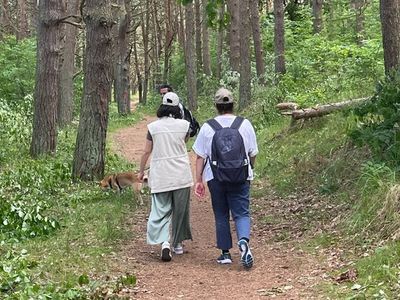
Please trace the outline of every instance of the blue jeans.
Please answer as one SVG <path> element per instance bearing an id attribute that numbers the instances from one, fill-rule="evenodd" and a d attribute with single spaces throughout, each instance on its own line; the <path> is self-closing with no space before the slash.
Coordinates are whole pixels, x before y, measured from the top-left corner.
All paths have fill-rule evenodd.
<path id="1" fill-rule="evenodd" d="M 212 205 L 214 213 L 216 226 L 217 248 L 224 250 L 229 250 L 232 246 L 232 239 L 229 220 L 230 214 L 231 213 L 236 227 L 237 239 L 245 238 L 249 239 L 250 235 L 250 217 L 249 206 L 250 184 L 249 180 L 241 184 L 232 184 L 222 183 L 214 179 L 208 182 L 208 187 L 211 195 Z"/>

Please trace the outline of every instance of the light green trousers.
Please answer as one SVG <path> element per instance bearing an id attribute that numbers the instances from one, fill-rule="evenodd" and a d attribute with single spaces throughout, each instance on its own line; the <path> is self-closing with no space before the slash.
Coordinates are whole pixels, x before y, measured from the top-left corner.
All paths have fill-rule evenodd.
<path id="1" fill-rule="evenodd" d="M 159 193 L 153 193 L 151 196 L 152 199 L 151 210 L 147 225 L 147 243 L 153 245 L 162 243 L 165 241 L 171 242 L 170 237 L 170 226 L 172 222 L 172 246 L 175 246 L 185 240 L 192 239 L 190 224 L 190 188 L 184 188 L 182 189 Z"/>

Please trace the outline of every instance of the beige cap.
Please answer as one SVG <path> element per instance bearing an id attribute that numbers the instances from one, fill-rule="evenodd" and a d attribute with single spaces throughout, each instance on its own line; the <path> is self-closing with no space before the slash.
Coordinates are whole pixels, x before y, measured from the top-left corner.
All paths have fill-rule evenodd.
<path id="1" fill-rule="evenodd" d="M 178 106 L 179 102 L 179 98 L 176 93 L 171 92 L 167 92 L 163 97 L 162 104 L 165 105 L 174 106 Z"/>
<path id="2" fill-rule="evenodd" d="M 228 90 L 224 88 L 220 88 L 216 93 L 215 95 L 215 99 L 214 99 L 216 104 L 220 104 L 233 103 L 233 97 L 232 93 Z"/>

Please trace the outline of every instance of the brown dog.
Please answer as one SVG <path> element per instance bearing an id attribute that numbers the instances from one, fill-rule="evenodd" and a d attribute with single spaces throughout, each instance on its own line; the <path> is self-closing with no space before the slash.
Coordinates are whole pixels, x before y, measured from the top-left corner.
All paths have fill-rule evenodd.
<path id="1" fill-rule="evenodd" d="M 137 177 L 137 174 L 133 172 L 125 172 L 121 173 L 117 173 L 104 177 L 100 182 L 100 186 L 103 190 L 112 189 L 121 192 L 124 188 L 128 187 L 132 187 L 138 194 L 139 201 L 140 205 L 143 205 L 143 200 L 141 194 L 142 189 L 147 182 L 147 178 L 144 179 L 143 182 L 140 182 Z"/>

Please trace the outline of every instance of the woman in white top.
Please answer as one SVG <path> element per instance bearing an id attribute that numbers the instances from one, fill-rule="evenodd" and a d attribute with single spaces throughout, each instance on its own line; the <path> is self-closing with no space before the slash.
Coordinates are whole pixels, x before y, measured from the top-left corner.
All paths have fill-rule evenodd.
<path id="1" fill-rule="evenodd" d="M 164 95 L 162 103 L 157 111 L 157 115 L 159 119 L 149 124 L 145 148 L 140 163 L 139 180 L 143 180 L 144 171 L 147 161 L 151 154 L 149 178 L 148 180 L 152 199 L 151 210 L 147 226 L 147 243 L 152 245 L 161 244 L 161 259 L 164 261 L 170 261 L 172 257 L 171 250 L 178 254 L 183 254 L 182 241 L 192 239 L 190 224 L 190 188 L 193 184 L 193 180 L 191 170 L 189 158 L 186 146 L 186 141 L 188 140 L 189 122 L 181 119 L 181 112 L 179 106 L 179 98 L 175 93 L 169 92 Z M 172 244 L 173 248 L 170 247 L 170 235 L 169 228 L 172 219 Z"/>

